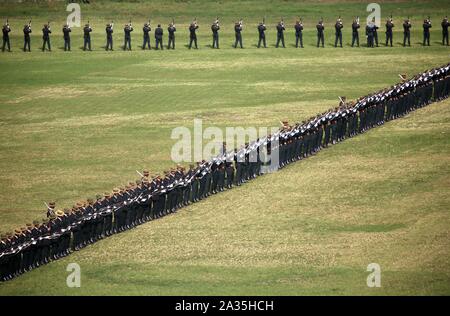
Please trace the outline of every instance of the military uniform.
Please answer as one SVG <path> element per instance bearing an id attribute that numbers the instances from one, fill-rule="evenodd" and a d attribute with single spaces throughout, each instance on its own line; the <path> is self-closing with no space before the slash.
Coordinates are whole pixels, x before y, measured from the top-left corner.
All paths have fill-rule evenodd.
<path id="1" fill-rule="evenodd" d="M 70 35 L 71 29 L 68 24 L 64 25 L 63 30 L 62 28 L 64 43 L 64 51 L 69 51 L 71 50 L 71 46 Z"/>
<path id="2" fill-rule="evenodd" d="M 158 26 L 155 30 L 155 47 L 157 51 L 159 46 L 162 51 L 163 49 L 163 42 L 162 44 L 163 36 L 163 30 L 159 24 Z"/>
<path id="3" fill-rule="evenodd" d="M 5 24 L 2 29 L 3 39 L 2 50 L 4 53 L 6 45 L 8 48 L 9 53 L 11 50 L 10 46 L 10 42 L 9 33 L 11 32 L 11 28 L 10 28 L 9 24 Z"/>
<path id="4" fill-rule="evenodd" d="M 195 44 L 195 48 L 198 49 L 197 42 L 196 30 L 200 27 L 195 23 L 191 23 L 189 27 L 190 36 L 189 49 L 191 49 L 193 43 Z"/>
<path id="5" fill-rule="evenodd" d="M 442 44 L 443 46 L 445 42 L 448 47 L 449 45 L 449 33 L 448 29 L 450 25 L 450 23 L 447 17 L 445 18 L 444 18 L 441 24 L 442 30 Z"/>
<path id="6" fill-rule="evenodd" d="M 322 47 L 324 47 L 324 30 L 325 28 L 322 21 L 321 21 L 316 25 L 317 33 L 317 47 L 319 47 L 320 42 L 322 43 Z"/>
<path id="7" fill-rule="evenodd" d="M 295 29 L 296 44 L 296 48 L 298 48 L 300 42 L 300 47 L 303 48 L 303 24 L 299 21 L 297 21 L 294 27 Z"/>
<path id="8" fill-rule="evenodd" d="M 170 48 L 175 49 L 175 36 L 176 28 L 174 24 L 172 23 L 171 23 L 168 28 L 168 44 L 167 48 L 170 49 Z"/>
<path id="9" fill-rule="evenodd" d="M 219 23 L 216 21 L 211 25 L 211 27 L 213 38 L 212 48 L 219 48 L 219 32 L 218 32 L 220 29 Z"/>
<path id="10" fill-rule="evenodd" d="M 149 24 L 147 23 L 146 23 L 143 28 L 143 42 L 142 49 L 145 50 L 146 46 L 146 44 L 149 50 L 151 49 L 150 38 L 149 32 L 151 31 L 151 28 Z"/>
<path id="11" fill-rule="evenodd" d="M 258 47 L 259 49 L 262 41 L 265 49 L 266 47 L 266 40 L 265 35 L 266 27 L 264 23 L 260 23 L 258 26 L 259 39 L 258 43 Z"/>
<path id="12" fill-rule="evenodd" d="M 44 25 L 44 28 L 42 29 L 43 37 L 43 42 L 42 51 L 45 51 L 45 49 L 46 43 L 49 51 L 51 51 L 50 38 L 51 31 L 49 26 L 48 25 Z"/>
<path id="13" fill-rule="evenodd" d="M 409 20 L 405 20 L 405 22 L 403 23 L 404 35 L 403 44 L 404 48 L 406 45 L 406 41 L 408 41 L 408 46 L 412 46 L 410 44 L 410 34 L 411 22 L 410 24 Z"/>
<path id="14" fill-rule="evenodd" d="M 279 46 L 280 40 L 284 49 L 285 47 L 284 37 L 284 33 L 285 27 L 283 21 L 279 22 L 276 28 L 277 28 L 277 37 L 276 48 L 280 47 Z"/>
<path id="15" fill-rule="evenodd" d="M 373 48 L 374 46 L 374 36 L 375 26 L 371 21 L 368 25 L 367 23 L 366 30 L 367 42 L 367 46 Z"/>
<path id="16" fill-rule="evenodd" d="M 107 24 L 105 29 L 106 35 L 106 45 L 105 49 L 106 51 L 111 50 L 112 52 L 113 48 L 113 25 L 111 24 Z"/>
<path id="17" fill-rule="evenodd" d="M 133 30 L 133 26 L 132 28 L 131 24 L 126 24 L 124 28 L 124 45 L 123 50 L 127 50 L 127 47 L 131 52 L 131 33 Z"/>
<path id="18" fill-rule="evenodd" d="M 431 21 L 429 20 L 424 20 L 423 27 L 423 46 L 427 45 L 426 44 L 426 42 L 429 47 L 430 45 L 430 28 L 432 28 Z"/>
<path id="19" fill-rule="evenodd" d="M 355 41 L 358 47 L 359 47 L 359 32 L 360 24 L 355 19 L 352 24 L 352 42 L 351 46 L 354 47 Z"/>
<path id="20" fill-rule="evenodd" d="M 91 39 L 90 34 L 92 31 L 92 29 L 89 24 L 86 24 L 84 28 L 83 29 L 84 39 L 84 43 L 83 50 L 86 51 L 87 47 L 91 52 Z"/>
<path id="21" fill-rule="evenodd" d="M 26 25 L 25 25 L 23 30 L 24 36 L 24 46 L 23 50 L 26 51 L 27 47 L 29 52 L 31 51 L 30 48 L 30 35 L 32 32 L 30 24 Z"/>
<path id="22" fill-rule="evenodd" d="M 241 35 L 242 29 L 242 25 L 239 21 L 238 23 L 236 23 L 234 27 L 235 33 L 235 43 L 234 48 L 237 48 L 238 43 L 239 43 L 241 48 L 243 48 L 242 39 L 242 33 Z"/>
<path id="23" fill-rule="evenodd" d="M 390 43 L 391 48 L 393 45 L 393 31 L 394 25 L 392 21 L 392 19 L 391 19 L 386 22 L 386 42 L 385 46 L 388 46 L 389 41 Z"/>
<path id="24" fill-rule="evenodd" d="M 335 25 L 335 46 L 336 48 L 339 40 L 340 46 L 342 49 L 342 32 L 343 24 L 341 20 L 342 19 L 338 19 L 338 20 Z"/>

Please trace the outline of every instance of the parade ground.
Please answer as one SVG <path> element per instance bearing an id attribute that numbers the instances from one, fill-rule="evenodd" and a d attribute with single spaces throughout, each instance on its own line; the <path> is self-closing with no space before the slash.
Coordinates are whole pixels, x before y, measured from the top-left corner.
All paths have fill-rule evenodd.
<path id="1" fill-rule="evenodd" d="M 399 74 L 413 75 L 450 62 L 450 46 L 442 46 L 441 20 L 450 13 L 448 1 L 381 1 L 381 25 L 378 31 L 379 47 L 367 48 L 364 32 L 367 3 L 356 1 L 199 1 L 141 1 L 131 2 L 92 0 L 90 4 L 80 4 L 82 26 L 89 20 L 92 30 L 92 51 L 83 51 L 83 27 L 71 27 L 72 51 L 63 51 L 62 27 L 67 18 L 66 1 L 0 3 L 0 18 L 10 20 L 12 52 L 0 53 L 0 164 L 0 232 L 13 231 L 28 222 L 47 217 L 44 202 L 55 201 L 59 210 L 140 178 L 135 170 L 159 174 L 176 165 L 171 156 L 173 129 L 184 126 L 192 130 L 195 119 L 201 119 L 204 127 L 280 127 L 280 121 L 299 122 L 339 105 L 339 95 L 350 101 L 400 82 Z M 309 158 L 183 208 L 177 212 L 104 239 L 7 282 L 0 282 L 0 295 L 444 295 L 450 295 L 450 99 L 430 105 L 323 150 Z M 142 26 L 150 18 L 152 30 L 160 23 L 164 30 L 164 50 L 142 50 Z M 81 267 L 81 287 L 67 287 L 67 265 L 75 262 Z M 368 267 L 373 262 L 381 267 L 381 287 L 367 286 Z M 351 24 L 356 15 L 361 18 L 360 47 L 351 47 Z M 275 48 L 276 25 L 282 17 L 286 25 L 285 48 Z M 189 25 L 195 17 L 198 22 L 198 49 L 188 49 Z M 50 20 L 52 52 L 42 52 L 42 26 Z M 394 23 L 394 47 L 385 47 L 385 24 L 391 13 Z M 295 48 L 294 23 L 300 16 L 304 25 L 303 48 Z M 234 22 L 243 19 L 243 49 L 234 49 Z M 132 51 L 123 51 L 123 25 L 132 20 Z M 114 51 L 105 51 L 105 24 L 114 21 Z M 343 21 L 343 48 L 334 47 L 334 25 L 339 15 Z M 167 25 L 173 20 L 177 28 L 175 50 L 167 50 Z M 325 25 L 325 48 L 316 48 L 316 24 L 322 17 Z M 23 52 L 23 27 L 32 19 L 31 52 Z M 422 47 L 422 23 L 431 16 L 431 46 Z M 211 22 L 220 19 L 220 49 L 212 49 Z M 258 48 L 257 24 L 265 19 L 267 48 Z M 403 47 L 403 19 L 411 19 L 411 47 Z"/>

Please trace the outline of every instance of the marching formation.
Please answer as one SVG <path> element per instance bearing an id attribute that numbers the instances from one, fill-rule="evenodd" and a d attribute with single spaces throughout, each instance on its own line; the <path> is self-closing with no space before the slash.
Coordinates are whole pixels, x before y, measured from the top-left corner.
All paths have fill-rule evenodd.
<path id="1" fill-rule="evenodd" d="M 401 117 L 413 110 L 448 97 L 450 92 L 450 64 L 423 72 L 408 80 L 401 74 L 402 82 L 391 87 L 360 98 L 354 102 L 347 102 L 345 97 L 341 97 L 339 106 L 292 126 L 287 122 L 275 133 L 246 144 L 240 148 L 228 151 L 224 142 L 220 154 L 209 161 L 201 161 L 187 170 L 180 165 L 166 172 L 164 176 L 151 176 L 147 169 L 140 173 L 140 179 L 92 199 L 78 202 L 70 209 L 58 210 L 54 201 L 47 204 L 47 218 L 29 223 L 13 232 L 2 234 L 0 244 L 0 280 L 4 281 L 9 280 L 25 272 L 67 255 L 101 239 L 177 211 L 181 207 L 200 201 L 216 193 L 239 186 L 256 177 L 312 155 L 324 148 L 383 124 L 387 121 Z"/>
<path id="2" fill-rule="evenodd" d="M 367 47 L 379 47 L 378 32 L 379 26 L 375 24 L 374 19 L 365 26 L 365 36 L 367 40 Z M 275 48 L 285 47 L 284 33 L 287 29 L 282 17 L 276 26 L 277 35 Z M 243 20 L 241 19 L 234 24 L 235 39 L 234 48 L 243 48 Z M 196 18 L 189 26 L 189 50 L 194 46 L 198 50 L 197 33 L 199 26 Z M 334 47 L 343 47 L 342 31 L 344 27 L 343 20 L 339 17 L 334 25 L 335 33 Z M 293 27 L 296 41 L 294 46 L 303 48 L 303 19 L 298 19 Z M 11 29 L 8 19 L 2 28 L 3 38 L 2 52 L 11 51 L 10 37 Z M 42 36 L 43 40 L 42 51 L 51 51 L 50 37 L 52 33 L 49 22 L 42 27 Z M 351 47 L 360 45 L 359 30 L 361 26 L 359 16 L 352 21 L 352 36 Z M 123 27 L 124 39 L 123 50 L 131 50 L 131 34 L 134 30 L 131 21 Z M 385 23 L 385 33 L 386 37 L 385 46 L 393 46 L 393 30 L 394 26 L 392 15 Z M 83 28 L 83 50 L 92 50 L 91 41 L 91 34 L 93 30 L 89 22 Z M 23 27 L 24 41 L 23 51 L 31 52 L 31 20 Z M 143 39 L 142 49 L 151 49 L 150 33 L 152 29 L 149 21 L 144 24 L 142 29 Z M 113 50 L 113 42 L 114 22 L 106 24 L 105 28 L 106 40 L 105 50 Z M 219 35 L 220 27 L 218 17 L 211 25 L 212 37 L 212 48 L 219 49 Z M 317 47 L 325 47 L 325 27 L 322 17 L 316 26 L 317 32 Z M 266 46 L 266 33 L 267 28 L 264 20 L 257 25 L 258 41 L 258 48 Z M 175 49 L 175 38 L 176 28 L 174 19 L 167 27 L 168 37 L 167 49 Z M 163 49 L 164 30 L 159 23 L 154 31 L 155 49 Z M 403 46 L 411 46 L 410 35 L 412 26 L 408 17 L 403 23 Z M 62 29 L 65 51 L 71 51 L 71 27 L 66 23 Z M 423 46 L 430 45 L 430 30 L 432 26 L 430 16 L 423 23 Z M 450 23 L 446 16 L 441 22 L 442 32 L 442 45 L 449 45 L 449 35 L 448 30 Z"/>

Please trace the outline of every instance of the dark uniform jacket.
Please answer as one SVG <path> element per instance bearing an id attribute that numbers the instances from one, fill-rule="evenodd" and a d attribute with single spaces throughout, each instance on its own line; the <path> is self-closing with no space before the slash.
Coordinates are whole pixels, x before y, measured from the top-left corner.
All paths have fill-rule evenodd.
<path id="1" fill-rule="evenodd" d="M 163 37 L 163 29 L 161 27 L 157 27 L 155 30 L 155 38 L 158 39 L 162 39 Z"/>
<path id="2" fill-rule="evenodd" d="M 47 27 L 45 27 L 42 29 L 43 37 L 44 39 L 48 39 L 49 38 L 49 34 L 51 34 L 51 30 Z"/>
<path id="3" fill-rule="evenodd" d="M 64 39 L 68 39 L 70 36 L 71 29 L 67 27 L 63 27 L 62 32 L 63 30 Z"/>

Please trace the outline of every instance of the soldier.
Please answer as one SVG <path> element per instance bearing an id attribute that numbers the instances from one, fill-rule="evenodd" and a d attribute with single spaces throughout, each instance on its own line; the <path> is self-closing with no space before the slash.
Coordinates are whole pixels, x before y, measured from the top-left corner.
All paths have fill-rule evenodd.
<path id="1" fill-rule="evenodd" d="M 148 22 L 144 24 L 143 29 L 143 42 L 142 49 L 145 50 L 147 44 L 148 49 L 151 50 L 150 37 L 149 32 L 150 34 L 151 29 L 150 22 Z"/>
<path id="2" fill-rule="evenodd" d="M 391 18 L 387 20 L 386 25 L 386 42 L 385 46 L 388 46 L 388 42 L 390 42 L 390 45 L 392 48 L 393 44 L 393 30 L 394 26 L 393 22 L 392 17 Z"/>
<path id="3" fill-rule="evenodd" d="M 3 39 L 2 52 L 6 51 L 5 50 L 6 44 L 8 48 L 8 52 L 12 51 L 11 50 L 10 47 L 10 43 L 9 34 L 11 31 L 10 24 L 9 26 L 8 20 L 3 26 L 2 31 L 3 35 Z"/>
<path id="4" fill-rule="evenodd" d="M 168 35 L 169 33 L 168 40 L 168 44 L 167 48 L 170 49 L 170 48 L 175 49 L 175 37 L 176 27 L 173 21 L 169 24 L 168 29 Z"/>
<path id="5" fill-rule="evenodd" d="M 55 207 L 56 203 L 53 201 L 46 204 L 47 206 L 47 210 L 46 214 L 47 218 L 49 218 L 53 215 L 55 215 Z"/>
<path id="6" fill-rule="evenodd" d="M 63 27 L 62 32 L 63 30 L 64 46 L 64 51 L 69 51 L 71 50 L 70 39 L 70 34 L 71 30 L 70 26 L 66 23 Z"/>
<path id="7" fill-rule="evenodd" d="M 264 22 L 261 22 L 258 26 L 259 39 L 258 44 L 258 48 L 260 48 L 261 40 L 263 43 L 265 49 L 266 47 L 266 40 L 265 35 L 266 27 Z"/>
<path id="8" fill-rule="evenodd" d="M 367 44 L 367 48 L 368 47 L 374 48 L 374 32 L 375 26 L 373 22 L 369 22 L 366 27 Z"/>
<path id="9" fill-rule="evenodd" d="M 24 36 L 24 46 L 23 50 L 26 51 L 27 46 L 30 53 L 30 34 L 32 33 L 31 26 L 31 22 L 30 20 L 29 24 L 25 25 L 23 30 Z"/>
<path id="10" fill-rule="evenodd" d="M 43 43 L 42 50 L 44 53 L 45 49 L 45 45 L 47 44 L 49 52 L 50 50 L 51 52 L 50 40 L 50 36 L 51 32 L 49 24 L 45 24 L 42 30 L 43 36 Z"/>
<path id="11" fill-rule="evenodd" d="M 89 22 L 88 22 L 83 29 L 84 39 L 84 45 L 83 49 L 85 52 L 87 47 L 91 52 L 91 42 L 90 33 L 92 32 L 92 28 L 90 26 Z"/>
<path id="12" fill-rule="evenodd" d="M 242 50 L 243 46 L 242 41 L 242 36 L 241 32 L 243 28 L 243 23 L 242 19 L 238 22 L 236 22 L 234 27 L 235 31 L 235 43 L 234 48 L 237 48 L 237 44 L 239 43 Z"/>
<path id="13" fill-rule="evenodd" d="M 198 50 L 197 41 L 196 31 L 199 27 L 196 20 L 195 20 L 190 24 L 189 28 L 190 34 L 190 38 L 189 49 L 193 48 L 192 47 L 192 43 L 194 42 L 196 50 L 197 48 Z"/>
<path id="14" fill-rule="evenodd" d="M 375 16 L 372 20 L 373 24 L 373 35 L 376 47 L 380 46 L 378 44 L 378 37 L 377 32 L 378 28 L 379 28 L 375 22 Z"/>
<path id="15" fill-rule="evenodd" d="M 351 45 L 353 48 L 356 41 L 357 47 L 359 47 L 359 27 L 360 29 L 359 17 L 355 19 L 352 24 L 352 43 Z"/>
<path id="16" fill-rule="evenodd" d="M 303 48 L 303 41 L 302 36 L 303 28 L 303 24 L 301 20 L 297 20 L 295 26 L 294 25 L 295 30 L 296 44 L 296 48 L 298 48 L 300 42 L 300 47 Z"/>
<path id="17" fill-rule="evenodd" d="M 320 42 L 322 43 L 322 47 L 324 47 L 324 32 L 325 26 L 324 28 L 323 20 L 321 19 L 316 26 L 317 30 L 317 47 L 319 47 Z"/>
<path id="18" fill-rule="evenodd" d="M 341 49 L 342 47 L 342 32 L 343 24 L 341 18 L 338 18 L 335 25 L 335 47 L 337 47 L 338 39 L 339 41 Z"/>
<path id="19" fill-rule="evenodd" d="M 403 24 L 404 33 L 403 46 L 404 48 L 406 45 L 406 41 L 408 41 L 408 46 L 412 46 L 410 44 L 410 32 L 411 24 L 408 17 L 408 19 L 405 20 Z"/>
<path id="20" fill-rule="evenodd" d="M 450 23 L 447 16 L 443 19 L 443 20 L 441 24 L 442 28 L 442 45 L 444 45 L 444 41 L 448 47 L 449 45 L 449 34 L 448 29 L 450 25 Z"/>
<path id="21" fill-rule="evenodd" d="M 106 38 L 107 40 L 105 49 L 106 51 L 110 50 L 113 51 L 113 23 L 109 23 L 107 24 L 106 25 L 105 31 L 106 33 Z"/>
<path id="22" fill-rule="evenodd" d="M 9 280 L 10 273 L 9 270 L 9 257 L 10 257 L 8 253 L 10 249 L 10 242 L 7 234 L 1 234 L 0 245 L 0 281 L 4 281 Z"/>
<path id="23" fill-rule="evenodd" d="M 213 41 L 212 48 L 216 48 L 219 49 L 219 35 L 218 31 L 220 30 L 219 21 L 217 18 L 211 26 L 211 28 L 213 36 Z"/>
<path id="24" fill-rule="evenodd" d="M 123 49 L 124 51 L 127 50 L 127 46 L 130 51 L 131 51 L 131 33 L 133 30 L 133 28 L 131 22 L 129 24 L 125 24 L 124 29 L 124 45 Z"/>
<path id="25" fill-rule="evenodd" d="M 276 48 L 280 47 L 279 46 L 280 40 L 284 49 L 285 48 L 284 37 L 284 33 L 285 27 L 284 22 L 282 19 L 277 25 L 277 39 Z"/>
<path id="26" fill-rule="evenodd" d="M 158 45 L 162 51 L 163 49 L 163 42 L 162 44 L 163 36 L 163 29 L 162 29 L 160 24 L 158 24 L 157 28 L 155 30 L 155 44 L 156 50 L 158 50 Z"/>
<path id="27" fill-rule="evenodd" d="M 430 28 L 432 28 L 431 22 L 430 18 L 426 19 L 425 18 L 423 25 L 423 47 L 427 43 L 429 47 L 430 45 Z"/>

